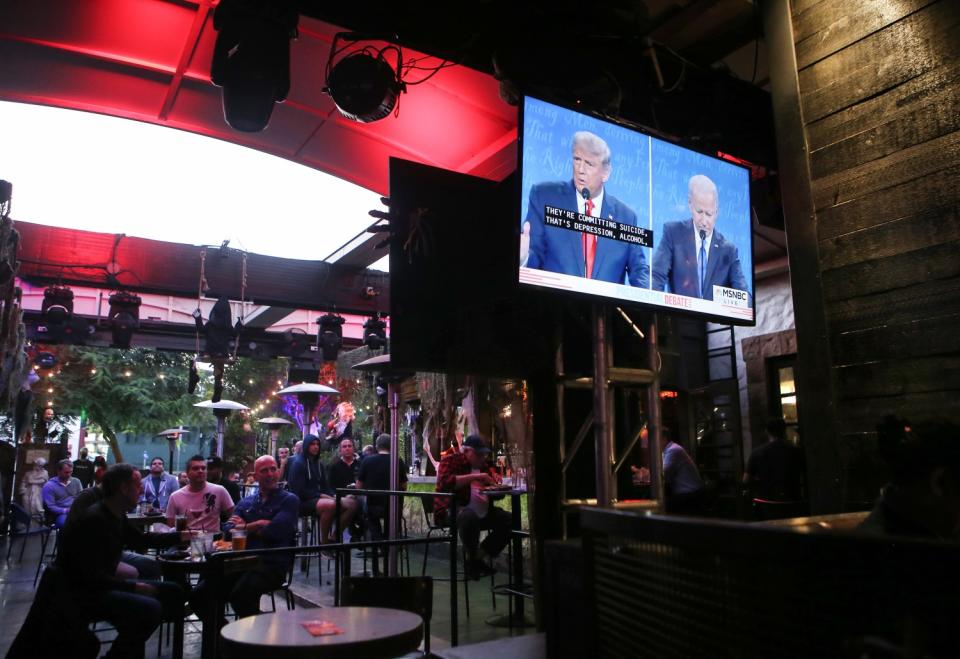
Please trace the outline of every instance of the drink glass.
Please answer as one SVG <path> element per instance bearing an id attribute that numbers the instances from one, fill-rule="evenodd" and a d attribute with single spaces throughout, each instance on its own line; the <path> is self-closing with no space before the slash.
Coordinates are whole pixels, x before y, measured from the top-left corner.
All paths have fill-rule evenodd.
<path id="1" fill-rule="evenodd" d="M 204 538 L 198 533 L 191 536 L 190 547 L 191 558 L 194 560 L 199 560 L 203 557 L 204 551 Z"/>
<path id="2" fill-rule="evenodd" d="M 247 539 L 245 530 L 237 529 L 231 530 L 232 548 L 235 551 L 242 551 L 246 549 Z"/>
<path id="3" fill-rule="evenodd" d="M 201 537 L 203 543 L 204 553 L 207 554 L 213 553 L 215 550 L 215 534 L 210 532 L 202 532 L 200 537 Z"/>
<path id="4" fill-rule="evenodd" d="M 522 491 L 526 491 L 527 487 L 527 476 L 526 469 L 521 467 L 516 470 L 516 489 Z"/>
<path id="5" fill-rule="evenodd" d="M 181 532 L 187 530 L 187 517 L 183 515 L 177 515 L 175 519 L 175 527 L 177 532 Z"/>

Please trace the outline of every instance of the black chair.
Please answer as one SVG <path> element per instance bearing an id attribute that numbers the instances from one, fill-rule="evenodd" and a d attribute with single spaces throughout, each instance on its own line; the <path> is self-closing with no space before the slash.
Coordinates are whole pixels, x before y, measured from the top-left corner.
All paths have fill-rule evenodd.
<path id="1" fill-rule="evenodd" d="M 34 583 L 36 587 L 49 538 L 52 528 L 43 524 L 35 523 L 33 519 L 21 505 L 11 503 L 8 516 L 10 521 L 8 540 L 8 549 L 6 559 L 9 564 L 15 538 L 22 538 L 21 548 L 18 560 L 22 561 L 27 541 L 30 537 L 37 536 L 41 537 L 41 543 Z M 18 526 L 23 526 L 22 530 L 18 530 Z"/>
<path id="2" fill-rule="evenodd" d="M 432 615 L 433 593 L 433 580 L 429 577 L 345 577 L 341 583 L 340 606 L 371 606 L 403 610 L 420 615 L 423 620 L 424 636 L 424 647 L 423 656 L 430 656 L 430 622 Z"/>
<path id="3" fill-rule="evenodd" d="M 295 610 L 295 598 L 293 593 L 290 589 L 293 579 L 293 561 L 291 560 L 289 568 L 286 573 L 284 582 L 276 590 L 283 592 L 286 604 L 287 610 Z M 272 612 L 276 612 L 276 604 L 275 595 L 276 591 L 272 591 L 268 594 L 270 596 Z"/>
<path id="4" fill-rule="evenodd" d="M 434 499 L 431 497 L 420 497 L 426 525 L 428 529 L 426 538 L 431 538 L 435 534 L 442 536 L 447 536 L 450 532 L 450 527 L 441 525 L 437 525 L 434 521 Z M 422 575 L 426 575 L 426 569 L 431 543 L 427 543 L 424 547 L 424 557 L 422 571 Z"/>
<path id="5" fill-rule="evenodd" d="M 428 532 L 426 537 L 430 538 L 437 534 L 441 536 L 448 536 L 451 532 L 451 527 L 443 525 L 437 525 L 434 521 L 434 497 L 420 497 Z M 462 565 L 457 568 L 456 576 L 457 580 L 462 581 L 465 601 L 465 614 L 468 619 L 470 615 L 469 590 L 470 579 L 466 570 L 467 558 L 465 548 L 461 546 L 460 558 Z M 424 558 L 421 575 L 425 576 L 430 547 L 432 543 L 424 543 Z M 492 606 L 496 610 L 496 597 L 493 591 L 494 585 L 494 576 L 491 572 L 490 579 Z M 449 577 L 433 577 L 437 581 L 449 581 Z"/>

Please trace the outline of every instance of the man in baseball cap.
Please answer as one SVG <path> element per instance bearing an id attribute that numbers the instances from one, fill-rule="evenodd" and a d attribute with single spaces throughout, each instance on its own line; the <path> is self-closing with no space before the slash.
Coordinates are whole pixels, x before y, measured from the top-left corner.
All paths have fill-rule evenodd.
<path id="1" fill-rule="evenodd" d="M 500 483 L 499 474 L 486 462 L 491 450 L 484 439 L 478 435 L 470 435 L 464 439 L 459 452 L 445 457 L 439 464 L 436 488 L 438 492 L 455 493 L 457 500 L 457 528 L 468 558 L 466 568 L 470 578 L 477 579 L 492 572 L 490 561 L 500 553 L 508 543 L 511 526 L 511 514 L 494 506 L 484 489 Z M 435 519 L 438 524 L 450 524 L 448 517 L 449 497 L 436 497 L 435 502 Z M 491 531 L 484 540 L 480 543 L 480 533 L 483 529 Z"/>

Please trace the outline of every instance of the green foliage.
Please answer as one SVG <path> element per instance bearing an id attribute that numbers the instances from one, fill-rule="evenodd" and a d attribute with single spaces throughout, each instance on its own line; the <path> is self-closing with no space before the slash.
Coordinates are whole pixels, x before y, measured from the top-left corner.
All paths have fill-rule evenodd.
<path id="1" fill-rule="evenodd" d="M 178 423 L 190 424 L 204 421 L 202 411 L 192 407 L 197 397 L 187 394 L 187 377 L 191 357 L 185 354 L 138 348 L 126 350 L 61 346 L 58 351 L 61 366 L 58 371 L 46 373 L 42 381 L 43 393 L 51 398 L 59 415 L 79 416 L 85 412 L 90 423 L 98 426 L 110 441 L 118 460 L 123 459 L 114 438 L 118 432 L 155 433 Z"/>
<path id="2" fill-rule="evenodd" d="M 289 362 L 285 359 L 259 360 L 240 358 L 225 369 L 223 398 L 250 406 L 250 412 L 230 415 L 225 431 L 224 450 L 226 460 L 236 462 L 243 456 L 254 457 L 268 453 L 270 432 L 266 426 L 256 423 L 256 419 L 270 417 L 288 417 L 283 411 L 282 400 L 274 394 L 286 380 Z M 281 429 L 279 445 L 291 446 L 300 436 L 299 430 L 295 423 Z M 249 446 L 250 436 L 254 437 L 254 447 Z"/>

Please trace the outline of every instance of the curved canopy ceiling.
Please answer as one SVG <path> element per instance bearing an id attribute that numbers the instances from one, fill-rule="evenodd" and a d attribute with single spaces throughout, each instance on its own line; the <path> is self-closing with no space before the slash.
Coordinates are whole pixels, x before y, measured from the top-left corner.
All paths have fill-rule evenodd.
<path id="1" fill-rule="evenodd" d="M 542 2 L 518 5 L 507 0 L 464 5 L 456 11 L 441 3 L 391 3 L 378 1 L 364 5 L 298 0 L 310 10 L 301 12 L 298 39 L 291 44 L 291 87 L 287 102 L 275 106 L 269 127 L 261 133 L 237 133 L 224 122 L 219 91 L 210 81 L 210 64 L 217 34 L 212 27 L 217 0 L 19 0 L 0 3 L 0 100 L 48 105 L 123 117 L 193 132 L 250 147 L 329 173 L 381 194 L 388 194 L 388 163 L 391 156 L 500 181 L 516 168 L 517 111 L 499 97 L 499 83 L 489 74 L 462 65 L 448 66 L 400 96 L 399 116 L 364 125 L 343 118 L 322 89 L 331 46 L 340 28 L 307 15 L 320 16 L 357 30 L 382 32 L 387 24 L 414 36 L 406 41 L 437 53 L 467 52 L 462 61 L 489 70 L 491 41 L 529 50 L 567 51 L 582 40 L 573 37 L 584 16 L 577 5 Z M 640 113 L 633 120 L 650 120 L 679 135 L 692 125 L 700 126 L 700 148 L 705 149 L 713 138 L 727 151 L 750 157 L 752 142 L 770 151 L 771 138 L 766 129 L 770 101 L 756 87 L 716 72 L 709 62 L 743 60 L 759 80 L 755 8 L 749 0 L 645 0 L 631 4 L 633 19 L 625 20 L 622 3 L 599 1 L 608 10 L 597 15 L 608 28 L 630 28 L 665 45 L 666 52 L 682 60 L 676 93 L 654 87 L 648 79 L 659 65 L 645 62 L 650 50 L 637 37 L 603 33 L 586 42 L 591 57 L 619 67 L 626 112 L 660 103 L 660 112 L 651 119 Z M 362 267 L 380 258 L 369 246 L 378 241 L 368 233 L 327 258 Z M 755 243 L 757 263 L 783 257 L 782 231 L 772 230 L 771 241 Z M 546 15 L 555 17 L 534 35 L 533 29 Z M 437 67 L 443 60 L 427 57 L 418 64 Z M 424 55 L 405 47 L 405 60 Z M 743 101 L 744 109 L 731 111 L 731 100 Z M 588 57 L 583 48 L 572 48 L 573 57 Z"/>
<path id="2" fill-rule="evenodd" d="M 341 117 L 329 96 L 321 92 L 331 44 L 340 28 L 305 16 L 300 17 L 299 36 L 291 45 L 291 88 L 287 102 L 275 106 L 269 128 L 258 134 L 235 132 L 223 120 L 219 89 L 211 85 L 209 69 L 216 37 L 212 21 L 215 2 L 202 0 L 46 0 L 39 2 L 4 2 L 0 7 L 0 99 L 90 111 L 164 125 L 238 143 L 307 165 L 387 195 L 388 159 L 393 156 L 498 181 L 515 169 L 516 110 L 499 99 L 497 81 L 491 76 L 459 65 L 443 69 L 422 84 L 410 86 L 399 102 L 399 115 L 371 124 L 359 124 Z M 439 65 L 442 61 L 428 57 L 421 66 Z M 405 59 L 423 55 L 406 49 Z"/>

